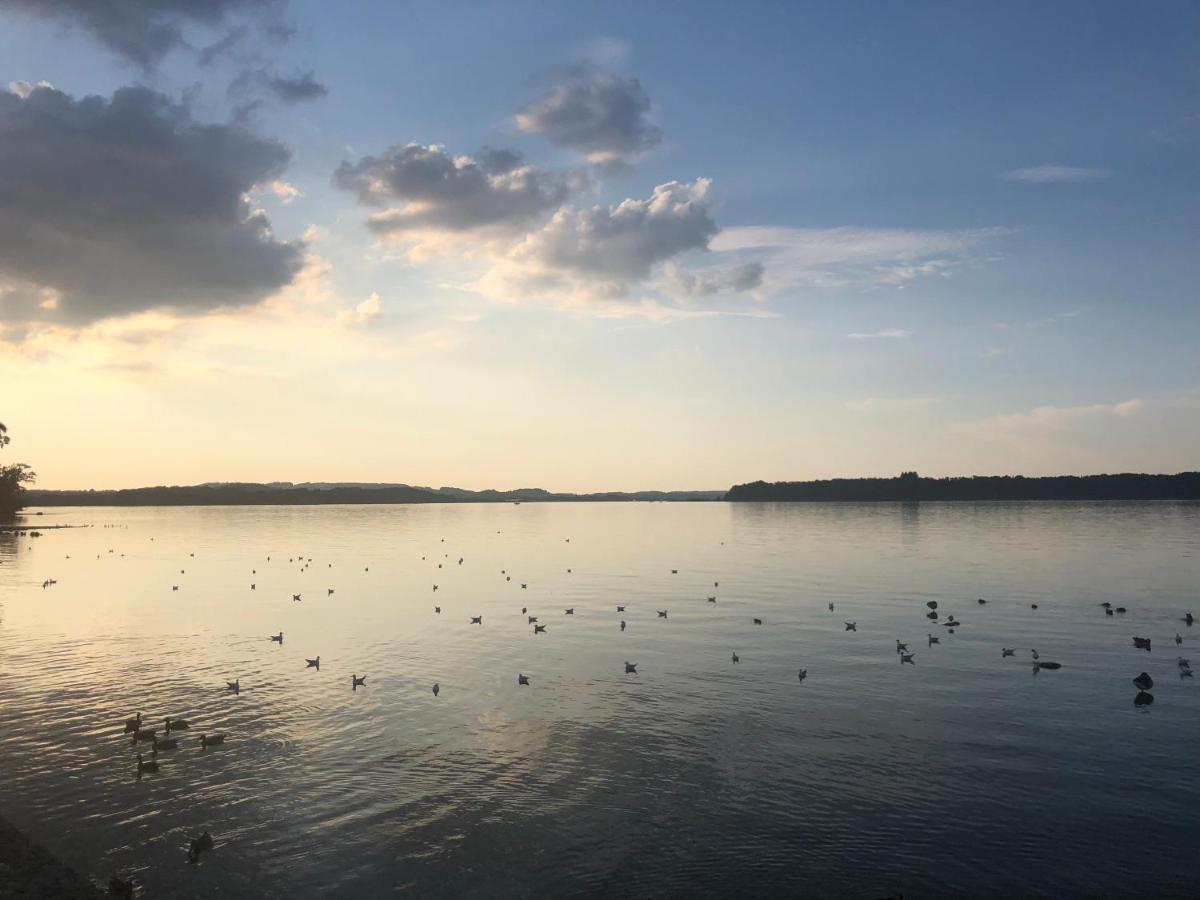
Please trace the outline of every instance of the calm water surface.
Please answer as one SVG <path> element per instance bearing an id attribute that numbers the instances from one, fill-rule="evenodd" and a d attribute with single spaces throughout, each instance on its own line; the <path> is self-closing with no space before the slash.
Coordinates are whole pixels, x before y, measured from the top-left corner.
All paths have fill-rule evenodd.
<path id="1" fill-rule="evenodd" d="M 31 522 L 93 526 L 0 540 L 0 812 L 97 880 L 132 871 L 149 897 L 644 896 L 1180 896 L 1198 895 L 1200 685 L 1177 677 L 1178 653 L 1200 662 L 1200 632 L 1179 621 L 1188 608 L 1200 615 L 1200 504 L 724 504 L 712 503 L 53 509 Z M 179 750 L 161 754 L 161 772 L 138 779 L 123 721 L 140 710 L 152 728 L 169 714 L 192 722 Z M 184 863 L 187 840 L 208 828 L 218 844 L 196 867 Z M 1132 678 L 1144 669 L 1155 678 L 1154 706 L 1134 709 Z M 964 623 L 953 633 L 925 619 L 929 599 Z M 1029 647 L 1065 668 L 1032 674 Z M 199 731 L 226 734 L 225 746 L 201 752 Z M 898 664 L 897 638 L 916 651 L 915 666 Z M 1126 616 L 1105 617 L 1099 602 L 1127 606 Z M 521 606 L 549 627 L 535 638 Z M 1131 635 L 1151 636 L 1153 652 L 1134 649 Z M 351 673 L 368 675 L 367 687 L 351 691 Z"/>

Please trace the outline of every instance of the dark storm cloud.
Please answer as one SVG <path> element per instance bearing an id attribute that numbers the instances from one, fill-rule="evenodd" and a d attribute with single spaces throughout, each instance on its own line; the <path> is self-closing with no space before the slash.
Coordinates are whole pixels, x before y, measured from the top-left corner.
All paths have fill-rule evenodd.
<path id="1" fill-rule="evenodd" d="M 329 94 L 328 87 L 315 79 L 314 71 L 300 72 L 291 77 L 280 76 L 267 67 L 245 68 L 229 86 L 228 93 L 233 96 L 242 96 L 259 91 L 268 93 L 281 102 L 290 104 L 319 99 Z"/>
<path id="2" fill-rule="evenodd" d="M 426 230 L 460 232 L 491 226 L 509 227 L 526 223 L 559 205 L 576 185 L 570 178 L 520 164 L 520 157 L 511 151 L 484 149 L 480 161 L 468 156 L 452 156 L 440 145 L 409 144 L 393 146 L 379 156 L 369 156 L 355 163 L 344 162 L 333 175 L 334 185 L 355 193 L 362 204 L 387 208 L 371 217 L 370 228 L 384 233 Z"/>
<path id="3" fill-rule="evenodd" d="M 185 43 L 183 28 L 193 24 L 211 28 L 221 27 L 232 16 L 245 11 L 256 12 L 279 6 L 281 0 L 0 0 L 0 11 L 16 12 L 31 18 L 57 22 L 66 26 L 85 30 L 109 49 L 147 70 L 153 68 L 169 51 Z"/>
<path id="4" fill-rule="evenodd" d="M 253 210 L 244 195 L 256 185 L 281 177 L 290 155 L 286 147 L 233 125 L 194 122 L 187 107 L 149 89 L 133 87 L 119 90 L 109 98 L 94 96 L 77 99 L 45 86 L 19 92 L 0 92 L 0 319 L 47 320 L 79 324 L 153 308 L 199 311 L 253 303 L 292 281 L 302 262 L 303 245 L 275 240 L 265 214 Z"/>
<path id="5" fill-rule="evenodd" d="M 635 156 L 658 145 L 661 140 L 661 132 L 650 120 L 650 101 L 637 79 L 620 77 L 604 72 L 588 70 L 576 72 L 541 99 L 521 110 L 516 116 L 517 127 L 526 132 L 541 134 L 556 145 L 581 152 L 593 163 L 604 166 L 617 166 L 627 163 Z"/>

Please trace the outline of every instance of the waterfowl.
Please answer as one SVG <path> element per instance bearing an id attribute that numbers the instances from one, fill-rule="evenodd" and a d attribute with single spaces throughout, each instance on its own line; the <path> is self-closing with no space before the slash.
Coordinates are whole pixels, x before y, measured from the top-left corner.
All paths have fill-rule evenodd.
<path id="1" fill-rule="evenodd" d="M 848 622 L 844 622 L 846 632 L 847 631 L 856 631 L 857 623 L 855 622 Z"/>
<path id="2" fill-rule="evenodd" d="M 525 583 L 521 583 L 520 587 L 522 588 L 520 589 L 527 589 L 527 584 Z"/>
<path id="3" fill-rule="evenodd" d="M 1106 616 L 1110 616 L 1110 617 L 1114 615 L 1114 611 L 1110 608 L 1106 608 L 1104 611 Z"/>
<path id="4" fill-rule="evenodd" d="M 1035 672 L 1040 669 L 1056 670 L 1063 668 L 1060 663 L 1049 661 L 1038 661 L 1034 663 L 1034 668 Z"/>
<path id="5" fill-rule="evenodd" d="M 1134 636 L 1132 639 L 1135 647 L 1149 651 L 1151 650 L 1151 639 L 1142 637 Z"/>
<path id="6" fill-rule="evenodd" d="M 159 768 L 157 760 L 153 759 L 146 761 L 143 760 L 143 754 L 137 753 L 137 772 L 139 776 L 145 772 L 157 772 Z"/>
<path id="7" fill-rule="evenodd" d="M 1031 649 L 1031 654 L 1033 659 L 1036 660 L 1040 659 L 1038 651 L 1035 649 Z"/>
<path id="8" fill-rule="evenodd" d="M 1144 671 L 1132 680 L 1139 689 L 1146 690 L 1152 688 L 1154 683 L 1152 677 Z"/>
<path id="9" fill-rule="evenodd" d="M 671 572 L 671 574 L 678 574 L 678 570 L 676 569 L 672 569 Z"/>
<path id="10" fill-rule="evenodd" d="M 328 588 L 327 591 L 327 596 L 330 596 L 334 594 L 334 589 L 332 588 Z"/>
<path id="11" fill-rule="evenodd" d="M 534 624 L 534 634 L 542 633 L 546 633 L 546 626 L 544 625 Z"/>
<path id="12" fill-rule="evenodd" d="M 210 736 L 202 734 L 200 738 L 200 744 L 202 749 L 206 749 L 210 746 L 216 746 L 224 744 L 225 736 L 222 734 L 214 735 Z"/>
<path id="13" fill-rule="evenodd" d="M 156 730 L 152 729 L 139 729 L 134 732 L 133 741 L 135 743 L 140 742 L 153 741 L 156 737 Z"/>
<path id="14" fill-rule="evenodd" d="M 1036 610 L 1038 609 L 1038 604 L 1034 603 L 1032 603 L 1030 607 L 1031 609 Z"/>
<path id="15" fill-rule="evenodd" d="M 1127 612 L 1126 608 L 1124 607 L 1116 607 L 1115 610 L 1116 613 L 1123 614 Z"/>
<path id="16" fill-rule="evenodd" d="M 802 682 L 807 676 L 807 669 L 800 669 L 798 673 L 798 680 Z"/>
<path id="17" fill-rule="evenodd" d="M 283 640 L 283 633 L 281 632 L 276 635 L 270 636 L 270 640 L 278 643 L 282 644 Z"/>
<path id="18" fill-rule="evenodd" d="M 252 583 L 250 585 L 250 589 L 253 590 L 257 589 L 256 588 L 256 584 Z"/>
<path id="19" fill-rule="evenodd" d="M 906 663 L 915 665 L 914 660 L 915 653 L 900 653 L 900 660 L 902 665 Z"/>
<path id="20" fill-rule="evenodd" d="M 987 603 L 987 601 L 983 598 L 979 598 L 978 597 L 977 602 L 979 605 L 983 605 Z"/>
<path id="21" fill-rule="evenodd" d="M 733 651 L 731 658 L 732 662 L 736 665 L 739 661 L 739 657 L 737 653 Z"/>
<path id="22" fill-rule="evenodd" d="M 1014 656 L 1016 649 L 1002 648 L 1002 658 L 1007 657 Z"/>
<path id="23" fill-rule="evenodd" d="M 661 610 L 657 612 L 658 617 L 664 618 L 668 618 L 668 610 Z"/>
<path id="24" fill-rule="evenodd" d="M 636 668 L 637 664 L 632 664 L 627 661 L 626 660 L 625 664 L 625 674 L 636 673 Z"/>
<path id="25" fill-rule="evenodd" d="M 940 643 L 940 638 L 936 637 L 931 634 L 927 634 L 928 643 L 931 647 L 933 644 Z"/>
<path id="26" fill-rule="evenodd" d="M 714 603 L 714 605 L 717 601 L 717 598 L 714 596 L 710 596 L 706 598 L 708 603 Z"/>
<path id="27" fill-rule="evenodd" d="M 834 604 L 835 603 L 832 602 L 828 603 L 828 610 L 833 612 L 834 608 Z"/>
<path id="28" fill-rule="evenodd" d="M 172 587 L 172 591 L 177 591 L 179 590 L 179 586 L 177 585 L 173 585 Z"/>
<path id="29" fill-rule="evenodd" d="M 1178 633 L 1176 633 L 1175 637 L 1175 641 L 1176 645 L 1181 645 L 1182 643 L 1182 636 Z"/>
<path id="30" fill-rule="evenodd" d="M 537 616 L 527 616 L 528 624 L 533 624 L 539 621 Z"/>
<path id="31" fill-rule="evenodd" d="M 908 651 L 908 644 L 900 642 L 897 638 L 896 643 L 896 651 L 899 653 Z"/>
<path id="32" fill-rule="evenodd" d="M 482 623 L 482 616 L 478 616 L 474 617 L 471 617 L 471 621 L 470 624 L 474 624 L 481 625 Z"/>
<path id="33" fill-rule="evenodd" d="M 1193 614 L 1190 612 L 1186 612 L 1183 620 L 1187 625 L 1191 626 L 1194 622 Z"/>
<path id="34" fill-rule="evenodd" d="M 140 711 L 134 718 L 127 719 L 124 724 L 124 733 L 136 732 L 140 728 L 142 717 Z"/>
<path id="35" fill-rule="evenodd" d="M 623 619 L 620 623 L 620 629 L 622 632 L 627 629 L 626 628 L 626 623 Z"/>
<path id="36" fill-rule="evenodd" d="M 526 685 L 526 686 L 530 684 L 528 676 L 518 673 L 518 685 Z"/>
<path id="37" fill-rule="evenodd" d="M 233 691 L 235 694 L 240 693 L 240 679 L 231 682 L 227 682 L 227 689 Z"/>
<path id="38" fill-rule="evenodd" d="M 205 831 L 200 837 L 192 840 L 189 847 L 188 854 L 188 861 L 195 864 L 198 861 L 200 854 L 213 848 L 213 840 L 209 832 Z"/>
<path id="39" fill-rule="evenodd" d="M 1154 701 L 1154 696 L 1146 691 L 1139 691 L 1134 699 L 1134 706 L 1143 706 L 1152 704 Z"/>
<path id="40" fill-rule="evenodd" d="M 360 677 L 352 673 L 352 690 L 356 690 L 358 686 L 365 686 L 367 676 Z"/>
<path id="41" fill-rule="evenodd" d="M 440 614 L 442 610 L 440 606 L 435 606 L 435 612 L 436 614 Z"/>
<path id="42" fill-rule="evenodd" d="M 935 599 L 930 601 L 927 601 L 925 605 L 931 610 L 936 610 L 938 607 L 938 603 Z"/>
<path id="43" fill-rule="evenodd" d="M 320 657 L 318 657 L 311 659 L 306 658 L 306 668 L 316 668 L 319 672 L 320 664 Z"/>
<path id="44" fill-rule="evenodd" d="M 1177 664 L 1179 668 L 1188 668 L 1190 665 L 1190 660 L 1181 657 L 1177 657 Z"/>
<path id="45" fill-rule="evenodd" d="M 1179 673 L 1181 678 L 1186 677 L 1193 677 L 1193 670 L 1190 668 L 1180 668 Z"/>
<path id="46" fill-rule="evenodd" d="M 564 610 L 564 614 L 567 615 L 574 615 L 574 608 L 568 608 Z"/>
<path id="47" fill-rule="evenodd" d="M 760 625 L 760 627 L 763 623 L 763 620 L 760 618 L 755 617 L 757 618 L 753 618 L 753 623 L 756 625 Z"/>
<path id="48" fill-rule="evenodd" d="M 527 607 L 522 607 L 521 612 L 523 614 L 527 614 Z"/>
<path id="49" fill-rule="evenodd" d="M 1099 605 L 1107 609 L 1107 608 L 1111 608 L 1112 606 L 1111 602 L 1105 601 L 1099 604 L 1097 605 Z"/>
<path id="50" fill-rule="evenodd" d="M 626 608 L 627 607 L 623 605 L 620 605 L 616 606 L 616 611 L 619 612 L 625 612 Z"/>
<path id="51" fill-rule="evenodd" d="M 432 587 L 432 589 L 435 593 L 438 589 L 438 586 L 439 585 L 435 584 Z"/>
<path id="52" fill-rule="evenodd" d="M 178 740 L 174 738 L 164 738 L 163 740 L 155 739 L 152 745 L 153 752 L 160 750 L 170 750 L 177 749 L 178 745 Z"/>
<path id="53" fill-rule="evenodd" d="M 165 717 L 165 732 L 168 736 L 171 730 L 186 730 L 190 728 L 190 723 L 183 719 L 172 719 L 169 717 Z"/>
<path id="54" fill-rule="evenodd" d="M 432 692 L 435 697 L 439 695 L 440 689 L 440 683 L 435 683 L 432 687 Z"/>

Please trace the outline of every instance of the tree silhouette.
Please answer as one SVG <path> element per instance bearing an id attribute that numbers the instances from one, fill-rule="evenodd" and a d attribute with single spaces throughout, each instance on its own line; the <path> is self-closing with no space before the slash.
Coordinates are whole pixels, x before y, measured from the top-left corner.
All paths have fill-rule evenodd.
<path id="1" fill-rule="evenodd" d="M 36 477 L 28 465 L 21 463 L 0 465 L 0 518 L 9 518 L 23 507 L 23 498 L 25 485 L 33 483 Z M 0 422 L 0 450 L 10 443 L 11 439 L 4 424 Z"/>

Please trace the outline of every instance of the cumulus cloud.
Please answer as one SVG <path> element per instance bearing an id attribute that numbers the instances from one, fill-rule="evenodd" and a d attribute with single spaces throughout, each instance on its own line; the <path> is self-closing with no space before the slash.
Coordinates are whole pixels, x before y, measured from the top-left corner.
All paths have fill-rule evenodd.
<path id="1" fill-rule="evenodd" d="M 0 9 L 22 14 L 29 18 L 50 21 L 85 30 L 110 50 L 147 70 L 152 69 L 170 50 L 186 45 L 184 28 L 191 25 L 217 29 L 238 13 L 257 12 L 280 6 L 278 0 L 136 0 L 0 0 Z"/>
<path id="2" fill-rule="evenodd" d="M 167 308 L 193 312 L 254 303 L 291 282 L 303 262 L 303 244 L 277 240 L 264 213 L 253 209 L 246 196 L 258 185 L 280 180 L 290 156 L 286 148 L 235 126 L 196 123 L 186 106 L 145 88 L 123 88 L 108 98 L 93 96 L 77 99 L 47 86 L 26 93 L 0 92 L 0 274 L 0 319 L 15 321 L 56 321 L 76 325 L 146 309 Z M 54 291 L 55 303 L 46 305 L 47 291 Z"/>
<path id="3" fill-rule="evenodd" d="M 467 155 L 451 156 L 442 145 L 413 143 L 393 146 L 379 156 L 368 156 L 355 163 L 343 162 L 333 175 L 334 185 L 354 193 L 361 204 L 383 208 L 368 219 L 371 230 L 403 239 L 422 240 L 422 233 L 462 233 L 485 229 L 509 230 L 524 226 L 561 204 L 573 189 L 582 185 L 576 178 L 543 171 L 522 163 L 516 153 L 485 148 L 479 161 Z"/>
<path id="4" fill-rule="evenodd" d="M 1030 183 L 1054 183 L 1087 181 L 1109 178 L 1113 173 L 1108 169 L 1055 165 L 1039 165 L 1006 171 L 1000 175 L 1006 180 Z"/>
<path id="5" fill-rule="evenodd" d="M 988 244 L 1007 233 L 1003 229 L 933 230 L 841 227 L 829 228 L 789 228 L 748 226 L 725 229 L 712 241 L 712 250 L 759 258 L 767 263 L 767 289 L 794 287 L 817 289 L 846 289 L 901 288 L 920 278 L 950 275 L 954 270 L 974 263 Z"/>
<path id="6" fill-rule="evenodd" d="M 619 166 L 661 143 L 661 132 L 650 120 L 650 101 L 638 80 L 593 70 L 583 70 L 574 73 L 539 100 L 519 111 L 515 117 L 516 124 L 523 132 L 541 134 L 555 145 L 583 153 L 591 163 L 602 166 Z"/>
<path id="7" fill-rule="evenodd" d="M 345 325 L 365 325 L 381 317 L 382 309 L 380 297 L 377 292 L 373 292 L 364 300 L 351 309 L 341 311 L 338 315 L 338 323 Z"/>
<path id="8" fill-rule="evenodd" d="M 761 286 L 765 268 L 761 262 L 754 261 L 729 267 L 691 271 L 676 263 L 670 261 L 665 267 L 667 292 L 688 297 L 702 297 L 724 292 L 742 292 L 755 290 Z"/>
<path id="9" fill-rule="evenodd" d="M 711 215 L 710 180 L 698 179 L 692 183 L 670 182 L 656 187 L 648 199 L 626 199 L 616 206 L 598 205 L 588 209 L 560 208 L 542 228 L 532 232 L 510 249 L 479 285 L 486 292 L 508 297 L 536 294 L 561 298 L 577 303 L 592 299 L 622 299 L 651 276 L 656 267 L 687 251 L 707 249 L 710 239 L 719 231 Z"/>

